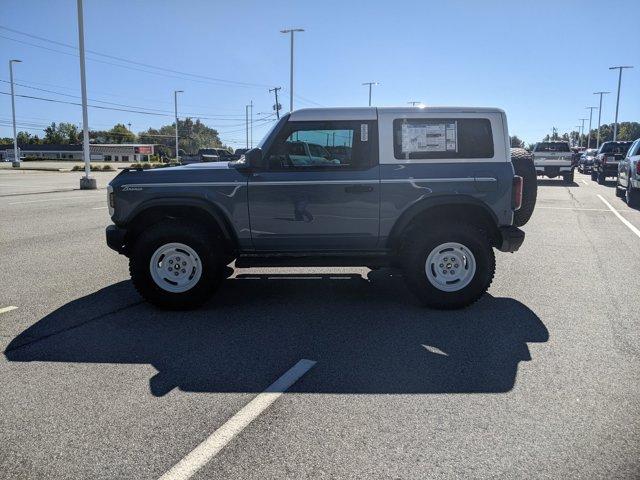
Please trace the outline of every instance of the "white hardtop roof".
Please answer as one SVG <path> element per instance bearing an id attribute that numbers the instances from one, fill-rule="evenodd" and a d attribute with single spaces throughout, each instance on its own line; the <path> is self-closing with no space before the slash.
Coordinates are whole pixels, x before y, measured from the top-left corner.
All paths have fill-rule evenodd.
<path id="1" fill-rule="evenodd" d="M 458 107 L 436 106 L 432 107 L 422 106 L 416 106 L 414 107 L 343 107 L 309 108 L 296 110 L 291 113 L 290 120 L 295 121 L 334 120 L 376 120 L 378 112 L 382 114 L 387 113 L 399 115 L 422 113 L 504 113 L 503 109 L 484 107 Z"/>

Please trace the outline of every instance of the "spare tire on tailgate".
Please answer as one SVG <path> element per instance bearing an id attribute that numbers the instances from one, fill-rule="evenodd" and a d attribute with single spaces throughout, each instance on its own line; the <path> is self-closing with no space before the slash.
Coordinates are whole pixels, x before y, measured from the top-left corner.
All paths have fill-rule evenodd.
<path id="1" fill-rule="evenodd" d="M 536 202 L 537 194 L 537 177 L 531 154 L 527 150 L 520 148 L 511 148 L 511 161 L 514 168 L 515 174 L 523 178 L 523 192 L 522 205 L 520 209 L 514 212 L 514 225 L 519 227 L 525 225 L 532 216 Z"/>

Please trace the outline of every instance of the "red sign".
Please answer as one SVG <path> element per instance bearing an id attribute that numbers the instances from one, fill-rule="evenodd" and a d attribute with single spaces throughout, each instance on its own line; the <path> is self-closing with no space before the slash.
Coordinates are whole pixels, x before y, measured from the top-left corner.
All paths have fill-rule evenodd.
<path id="1" fill-rule="evenodd" d="M 153 154 L 153 146 L 149 145 L 150 146 L 138 146 L 134 147 L 134 153 L 137 154 L 145 154 L 149 155 Z"/>

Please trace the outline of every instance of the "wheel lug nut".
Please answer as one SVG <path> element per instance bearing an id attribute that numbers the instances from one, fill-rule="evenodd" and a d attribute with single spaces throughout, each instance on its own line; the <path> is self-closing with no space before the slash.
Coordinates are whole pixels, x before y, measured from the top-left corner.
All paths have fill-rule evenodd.
<path id="1" fill-rule="evenodd" d="M 168 260 L 170 261 L 167 263 L 172 264 L 174 263 L 173 260 Z"/>
<path id="2" fill-rule="evenodd" d="M 184 269 L 181 270 L 182 273 L 186 273 L 186 270 Z"/>
<path id="3" fill-rule="evenodd" d="M 457 268 L 460 266 L 458 264 L 454 264 L 454 267 Z"/>
<path id="4" fill-rule="evenodd" d="M 168 268 L 169 271 L 173 271 L 173 268 L 171 267 Z"/>
<path id="5" fill-rule="evenodd" d="M 177 271 L 173 274 L 176 276 L 180 275 L 179 274 L 179 272 Z"/>
<path id="6" fill-rule="evenodd" d="M 448 272 L 445 270 L 443 270 L 442 273 L 445 274 Z"/>
<path id="7" fill-rule="evenodd" d="M 184 266 L 186 266 L 186 261 L 183 261 L 182 264 Z"/>
<path id="8" fill-rule="evenodd" d="M 445 265 L 441 263 L 439 266 L 441 268 L 445 267 L 443 266 Z"/>

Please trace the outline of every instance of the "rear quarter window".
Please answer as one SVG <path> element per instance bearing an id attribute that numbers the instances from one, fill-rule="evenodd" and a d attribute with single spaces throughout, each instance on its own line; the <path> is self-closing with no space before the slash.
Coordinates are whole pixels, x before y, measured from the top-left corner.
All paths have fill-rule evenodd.
<path id="1" fill-rule="evenodd" d="M 468 118 L 441 118 L 419 119 L 411 118 L 409 119 L 394 119 L 393 124 L 394 146 L 394 155 L 396 159 L 437 159 L 460 158 L 492 158 L 494 154 L 494 143 L 490 120 L 485 118 L 472 119 Z"/>

